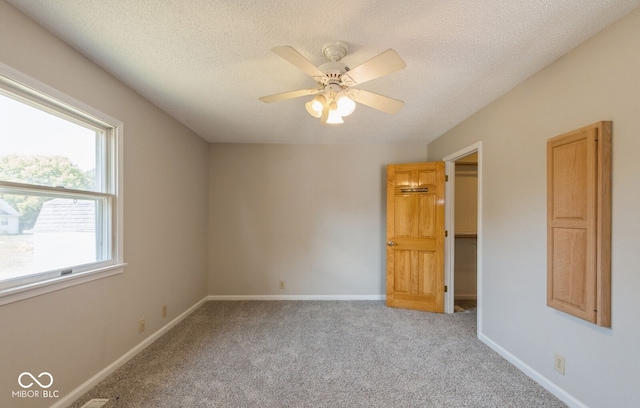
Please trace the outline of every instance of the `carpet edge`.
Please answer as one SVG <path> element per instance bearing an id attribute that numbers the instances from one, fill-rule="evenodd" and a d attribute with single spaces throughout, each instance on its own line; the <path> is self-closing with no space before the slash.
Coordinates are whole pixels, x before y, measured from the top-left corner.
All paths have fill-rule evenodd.
<path id="1" fill-rule="evenodd" d="M 386 295 L 209 295 L 206 299 L 209 301 L 236 301 L 249 300 L 270 301 L 293 300 L 299 300 L 303 301 L 308 300 L 332 300 L 330 301 L 343 300 L 347 301 L 356 300 L 386 300 Z"/>

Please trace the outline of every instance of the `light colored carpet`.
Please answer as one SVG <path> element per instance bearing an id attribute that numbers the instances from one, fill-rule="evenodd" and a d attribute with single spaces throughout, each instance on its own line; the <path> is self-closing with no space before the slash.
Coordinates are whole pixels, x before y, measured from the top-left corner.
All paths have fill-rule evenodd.
<path id="1" fill-rule="evenodd" d="M 72 408 L 78 408 L 91 398 L 110 398 L 104 408 L 123 407 L 458 407 L 565 407 L 565 405 L 476 338 L 476 313 L 435 314 L 389 308 L 379 301 L 240 301 L 236 302 L 208 302 L 74 403 Z"/>

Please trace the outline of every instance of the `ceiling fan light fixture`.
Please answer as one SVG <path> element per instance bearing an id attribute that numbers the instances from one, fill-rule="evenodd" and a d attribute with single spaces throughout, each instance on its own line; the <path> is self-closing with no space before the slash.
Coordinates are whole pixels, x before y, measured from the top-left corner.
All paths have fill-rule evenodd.
<path id="1" fill-rule="evenodd" d="M 337 96 L 336 101 L 337 105 L 337 109 L 340 115 L 344 117 L 350 115 L 355 110 L 356 104 L 354 100 L 350 98 L 346 92 L 342 92 Z"/>
<path id="2" fill-rule="evenodd" d="M 316 118 L 320 118 L 322 114 L 322 110 L 318 111 L 317 112 L 314 108 L 314 102 L 313 100 L 308 102 L 305 105 L 306 109 L 310 115 Z"/>
<path id="3" fill-rule="evenodd" d="M 328 114 L 328 116 L 326 122 L 328 124 L 340 124 L 344 123 L 342 117 L 337 109 L 329 109 Z"/>
<path id="4" fill-rule="evenodd" d="M 324 107 L 327 105 L 327 99 L 323 94 L 318 94 L 310 101 L 305 104 L 306 109 L 310 115 L 316 118 L 321 118 Z"/>
<path id="5" fill-rule="evenodd" d="M 327 121 L 324 123 L 327 123 L 331 125 L 337 125 L 341 123 L 344 123 L 344 120 L 342 120 L 342 116 L 340 116 L 340 112 L 338 112 L 338 105 L 336 102 L 336 100 L 332 98 L 328 105 L 327 105 L 326 109 L 329 109 L 329 112 L 327 112 Z"/>

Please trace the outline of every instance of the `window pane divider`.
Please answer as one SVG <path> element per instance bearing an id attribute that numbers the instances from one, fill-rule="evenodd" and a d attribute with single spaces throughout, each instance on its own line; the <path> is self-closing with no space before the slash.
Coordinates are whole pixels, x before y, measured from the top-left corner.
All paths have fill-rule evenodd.
<path id="1" fill-rule="evenodd" d="M 95 199 L 96 197 L 105 198 L 112 198 L 115 196 L 109 193 L 88 191 L 84 190 L 69 189 L 62 187 L 56 187 L 44 186 L 12 182 L 0 181 L 0 194 L 23 194 L 61 198 L 86 198 Z"/>

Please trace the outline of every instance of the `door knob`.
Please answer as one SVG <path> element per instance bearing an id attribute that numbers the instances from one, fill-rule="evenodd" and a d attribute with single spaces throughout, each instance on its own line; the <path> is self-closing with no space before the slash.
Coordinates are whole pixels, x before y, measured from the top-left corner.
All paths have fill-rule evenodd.
<path id="1" fill-rule="evenodd" d="M 398 245 L 396 243 L 392 241 L 388 241 L 387 244 L 389 246 L 394 246 Z"/>

